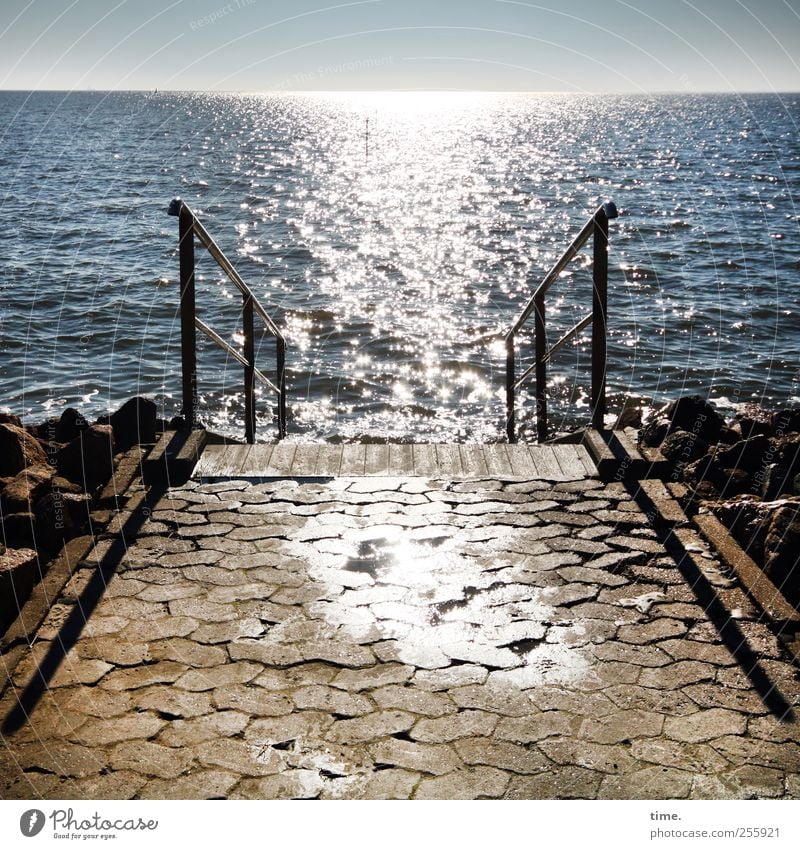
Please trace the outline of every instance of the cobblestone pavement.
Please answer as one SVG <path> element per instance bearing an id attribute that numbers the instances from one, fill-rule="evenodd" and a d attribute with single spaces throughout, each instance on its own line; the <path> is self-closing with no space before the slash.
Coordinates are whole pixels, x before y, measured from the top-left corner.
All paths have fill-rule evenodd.
<path id="1" fill-rule="evenodd" d="M 586 480 L 570 482 L 433 481 L 417 478 L 340 478 L 324 481 L 190 483 L 165 494 L 128 548 L 106 588 L 27 721 L 14 731 L 9 718 L 40 660 L 57 645 L 79 597 L 85 606 L 96 563 L 109 558 L 113 539 L 100 540 L 85 566 L 74 574 L 0 702 L 0 718 L 6 718 L 0 750 L 0 796 L 7 798 L 285 798 L 764 798 L 800 796 L 800 730 L 789 714 L 800 693 L 797 673 L 745 597 L 707 555 L 705 572 L 753 654 L 744 664 L 733 657 L 689 584 L 621 484 Z M 769 710 L 749 679 L 762 680 L 778 709 Z M 124 513 L 112 522 L 111 533 L 125 523 Z"/>

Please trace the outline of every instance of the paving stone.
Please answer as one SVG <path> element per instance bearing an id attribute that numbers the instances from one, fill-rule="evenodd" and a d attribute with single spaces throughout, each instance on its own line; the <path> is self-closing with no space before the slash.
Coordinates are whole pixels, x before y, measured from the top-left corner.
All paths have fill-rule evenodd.
<path id="1" fill-rule="evenodd" d="M 701 799 L 765 799 L 781 797 L 784 793 L 784 771 L 758 766 L 745 765 L 723 774 L 696 776 L 692 787 L 691 797 Z"/>
<path id="2" fill-rule="evenodd" d="M 617 635 L 620 640 L 638 645 L 645 643 L 661 640 L 685 634 L 688 627 L 681 621 L 665 618 L 641 624 L 623 625 L 619 630 Z"/>
<path id="3" fill-rule="evenodd" d="M 552 765 L 538 749 L 501 741 L 494 741 L 481 737 L 458 740 L 452 745 L 465 764 L 476 765 L 486 765 L 516 773 L 531 774 L 540 772 Z"/>
<path id="4" fill-rule="evenodd" d="M 89 800 L 107 799 L 112 800 L 126 800 L 136 798 L 147 781 L 145 776 L 129 771 L 116 771 L 105 774 L 89 776 L 74 781 L 70 793 L 53 796 L 49 798 L 71 798 Z"/>
<path id="5" fill-rule="evenodd" d="M 161 618 L 138 621 L 125 622 L 125 635 L 131 642 L 165 639 L 187 636 L 197 629 L 199 624 L 197 620 L 183 616 L 166 616 Z"/>
<path id="6" fill-rule="evenodd" d="M 227 738 L 236 737 L 246 728 L 250 720 L 248 715 L 232 710 L 219 710 L 202 716 L 173 720 L 168 727 L 161 732 L 157 739 L 161 743 L 169 747 L 188 748 L 205 741 L 221 741 Z"/>
<path id="7" fill-rule="evenodd" d="M 412 739 L 423 742 L 444 743 L 458 739 L 462 737 L 485 736 L 492 734 L 498 722 L 498 717 L 488 712 L 473 710 L 465 710 L 456 714 L 434 719 L 420 719 L 410 733 Z"/>
<path id="8" fill-rule="evenodd" d="M 203 622 L 220 622 L 234 620 L 237 616 L 236 608 L 231 604 L 223 604 L 210 601 L 203 597 L 192 597 L 173 600 L 169 602 L 169 610 L 172 616 L 187 616 Z"/>
<path id="9" fill-rule="evenodd" d="M 175 681 L 175 686 L 182 689 L 193 691 L 206 691 L 233 684 L 241 684 L 251 680 L 264 670 L 260 664 L 242 661 L 225 664 L 215 667 L 190 670 Z"/>
<path id="10" fill-rule="evenodd" d="M 635 762 L 622 746 L 616 745 L 603 745 L 570 738 L 561 738 L 553 737 L 541 741 L 537 744 L 547 757 L 558 764 L 579 766 L 610 774 L 629 772 L 635 768 Z"/>
<path id="11" fill-rule="evenodd" d="M 375 708 L 371 701 L 363 696 L 350 694 L 334 688 L 321 685 L 313 685 L 297 689 L 292 694 L 292 699 L 296 708 L 319 710 L 346 717 L 357 717 L 373 712 Z"/>
<path id="12" fill-rule="evenodd" d="M 493 734 L 498 739 L 527 744 L 554 736 L 576 734 L 581 722 L 580 718 L 571 714 L 559 711 L 547 711 L 530 715 L 515 717 L 501 717 Z"/>
<path id="13" fill-rule="evenodd" d="M 681 689 L 691 684 L 701 681 L 714 679 L 718 670 L 714 665 L 693 661 L 680 661 L 663 667 L 643 669 L 638 681 L 641 686 L 668 689 Z"/>
<path id="14" fill-rule="evenodd" d="M 505 795 L 506 799 L 524 800 L 531 799 L 591 799 L 595 798 L 603 776 L 594 770 L 576 767 L 555 767 L 551 765 L 548 769 L 536 775 L 516 776 L 512 777 Z"/>
<path id="15" fill-rule="evenodd" d="M 731 666 L 737 663 L 735 659 L 724 645 L 720 645 L 687 639 L 669 639 L 657 642 L 658 648 L 666 652 L 676 660 L 693 660 L 725 666 Z"/>
<path id="16" fill-rule="evenodd" d="M 125 694 L 129 702 L 141 710 L 150 710 L 165 718 L 191 718 L 209 713 L 212 709 L 209 693 L 190 692 L 160 685 L 156 685 L 135 691 L 131 694 Z"/>
<path id="17" fill-rule="evenodd" d="M 124 742 L 113 747 L 109 754 L 109 763 L 114 770 L 127 770 L 150 776 L 166 779 L 176 778 L 188 770 L 193 760 L 192 754 L 185 750 L 171 748 L 154 743 L 139 740 L 135 742 Z"/>
<path id="18" fill-rule="evenodd" d="M 632 709 L 598 718 L 588 718 L 583 721 L 580 727 L 579 736 L 585 739 L 604 744 L 611 744 L 624 742 L 643 737 L 655 737 L 661 734 L 664 723 L 664 718 L 661 714 Z"/>
<path id="19" fill-rule="evenodd" d="M 677 799 L 686 798 L 691 790 L 693 777 L 691 772 L 660 766 L 653 766 L 622 775 L 608 775 L 603 778 L 598 795 L 599 799 Z"/>
<path id="20" fill-rule="evenodd" d="M 168 723 L 151 712 L 143 712 L 125 716 L 105 719 L 98 719 L 92 718 L 82 725 L 74 735 L 75 741 L 97 753 L 97 750 L 92 748 L 122 741 L 146 739 L 154 736 Z"/>
<path id="21" fill-rule="evenodd" d="M 267 630 L 266 626 L 256 617 L 251 616 L 226 622 L 201 625 L 191 633 L 192 639 L 198 643 L 213 644 L 229 643 L 237 648 L 241 653 L 235 657 L 231 654 L 232 659 L 246 659 L 262 660 L 259 657 L 248 657 L 245 653 L 244 644 L 249 645 L 249 641 L 242 639 L 250 637 L 254 638 L 259 637 Z M 299 660 L 299 652 L 295 652 L 297 656 Z M 242 649 L 238 648 L 241 641 Z M 270 661 L 263 660 L 265 663 Z"/>
<path id="22" fill-rule="evenodd" d="M 512 687 L 490 687 L 475 685 L 469 685 L 462 687 L 457 687 L 449 690 L 449 695 L 453 702 L 461 708 L 469 708 L 487 711 L 507 716 L 521 716 L 539 712 L 539 708 L 532 701 L 529 693 L 523 693 Z"/>
<path id="23" fill-rule="evenodd" d="M 337 743 L 355 743 L 375 740 L 409 730 L 417 720 L 416 716 L 403 711 L 395 710 L 379 710 L 367 715 L 353 719 L 338 720 L 333 725 L 328 733 L 327 738 Z"/>
<path id="24" fill-rule="evenodd" d="M 195 770 L 189 774 L 167 780 L 163 779 L 152 779 L 139 790 L 137 797 L 141 799 L 166 800 L 191 800 L 228 798 L 232 789 L 240 779 L 240 775 L 220 770 Z M 281 798 L 277 796 L 266 796 L 258 798 Z"/>
<path id="25" fill-rule="evenodd" d="M 800 746 L 794 743 L 757 740 L 735 735 L 722 737 L 708 742 L 713 748 L 734 765 L 745 765 L 749 764 L 780 769 L 790 773 L 796 772 L 800 759 Z"/>
<path id="26" fill-rule="evenodd" d="M 323 740 L 325 733 L 335 721 L 329 714 L 315 711 L 297 711 L 287 717 L 256 719 L 251 722 L 245 733 L 246 739 L 266 745 L 272 745 L 294 741 Z"/>
<path id="27" fill-rule="evenodd" d="M 49 740 L 21 744 L 15 747 L 13 758 L 15 770 L 52 772 L 66 777 L 81 777 L 99 773 L 107 768 L 108 764 L 106 753 L 102 750 L 89 750 L 72 742 L 61 740 Z"/>
<path id="28" fill-rule="evenodd" d="M 754 689 L 739 689 L 725 686 L 717 682 L 694 684 L 682 688 L 682 693 L 688 697 L 701 708 L 708 708 L 719 707 L 743 712 L 750 715 L 767 714 L 769 709 Z"/>
<path id="29" fill-rule="evenodd" d="M 391 684 L 402 684 L 409 680 L 414 674 L 414 667 L 406 665 L 393 663 L 385 663 L 362 669 L 342 669 L 331 682 L 331 686 L 356 692 L 367 690 L 371 690 Z"/>
<path id="30" fill-rule="evenodd" d="M 387 764 L 417 772 L 428 773 L 436 775 L 443 775 L 462 766 L 462 762 L 449 745 L 419 743 L 390 737 L 372 745 L 370 750 L 376 764 Z"/>
<path id="31" fill-rule="evenodd" d="M 198 762 L 245 776 L 254 776 L 274 774 L 281 771 L 282 763 L 279 753 L 274 749 L 238 739 L 214 739 L 197 745 L 194 749 Z"/>
<path id="32" fill-rule="evenodd" d="M 743 734 L 747 725 L 746 717 L 737 712 L 718 708 L 710 708 L 685 717 L 667 717 L 664 726 L 664 732 L 669 738 L 680 741 L 695 743 L 711 740 L 725 735 L 738 734 Z"/>
<path id="33" fill-rule="evenodd" d="M 72 690 L 65 691 L 62 696 L 62 707 L 57 708 L 61 723 L 66 723 L 66 716 L 71 709 L 83 714 L 97 717 L 106 718 L 121 715 L 129 711 L 134 702 L 129 692 L 110 692 L 98 687 L 85 688 L 77 687 Z M 40 703 L 34 716 L 34 721 L 41 734 L 45 730 L 41 728 L 42 706 Z"/>
<path id="34" fill-rule="evenodd" d="M 220 665 L 228 660 L 228 656 L 223 648 L 199 644 L 191 640 L 176 638 L 171 640 L 151 642 L 148 647 L 150 656 L 156 660 L 172 660 L 193 667 L 210 667 Z"/>
<path id="35" fill-rule="evenodd" d="M 141 666 L 115 670 L 107 674 L 102 683 L 102 688 L 114 691 L 131 690 L 159 683 L 171 683 L 177 680 L 187 672 L 187 666 L 173 661 L 162 661 Z"/>
<path id="36" fill-rule="evenodd" d="M 463 768 L 442 776 L 421 779 L 415 795 L 415 799 L 468 800 L 487 798 L 501 798 L 509 782 L 508 774 L 492 767 L 479 766 L 472 768 Z"/>
<path id="37" fill-rule="evenodd" d="M 638 760 L 668 767 L 690 771 L 694 774 L 713 773 L 721 772 L 730 767 L 728 761 L 707 744 L 688 744 L 675 741 L 662 736 L 657 738 L 645 738 L 632 741 L 629 753 Z"/>
<path id="38" fill-rule="evenodd" d="M 697 704 L 685 694 L 684 690 L 659 689 L 628 684 L 610 686 L 601 692 L 618 707 L 624 709 L 639 709 L 658 712 L 666 715 L 681 716 L 694 713 L 698 710 Z"/>
<path id="39" fill-rule="evenodd" d="M 324 782 L 318 771 L 309 769 L 292 769 L 279 774 L 257 779 L 243 779 L 232 794 L 227 794 L 229 798 L 236 799 L 263 800 L 314 799 L 319 797 L 324 787 Z"/>
<path id="40" fill-rule="evenodd" d="M 362 788 L 355 794 L 354 798 L 369 800 L 398 800 L 411 798 L 415 788 L 422 777 L 417 773 L 401 769 L 386 769 L 370 774 L 367 778 Z"/>
<path id="41" fill-rule="evenodd" d="M 263 688 L 257 686 L 236 684 L 224 686 L 214 690 L 209 697 L 213 702 L 214 707 L 221 710 L 230 709 L 255 717 L 264 716 L 278 716 L 290 714 L 294 708 L 294 704 L 286 695 L 266 692 Z"/>

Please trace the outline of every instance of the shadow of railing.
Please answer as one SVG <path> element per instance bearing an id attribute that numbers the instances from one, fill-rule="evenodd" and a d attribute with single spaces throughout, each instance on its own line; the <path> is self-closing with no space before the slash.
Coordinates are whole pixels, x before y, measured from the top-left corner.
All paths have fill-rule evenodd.
<path id="1" fill-rule="evenodd" d="M 0 731 L 3 735 L 12 734 L 24 725 L 49 687 L 52 680 L 63 660 L 79 639 L 87 622 L 101 600 L 110 581 L 124 560 L 128 550 L 129 543 L 133 541 L 167 488 L 165 482 L 150 489 L 142 503 L 130 516 L 116 534 L 109 549 L 96 568 L 94 573 L 76 601 L 70 613 L 28 682 L 17 697 L 17 701 L 3 721 Z"/>
<path id="2" fill-rule="evenodd" d="M 697 602 L 701 606 L 716 629 L 722 642 L 734 658 L 770 713 L 783 722 L 793 722 L 796 718 L 794 709 L 764 668 L 759 657 L 750 645 L 747 638 L 733 617 L 714 586 L 697 565 L 690 553 L 672 531 L 671 527 L 656 525 L 651 526 L 696 596 Z M 637 481 L 627 480 L 623 484 L 631 497 L 646 515 L 650 515 L 652 510 Z"/>

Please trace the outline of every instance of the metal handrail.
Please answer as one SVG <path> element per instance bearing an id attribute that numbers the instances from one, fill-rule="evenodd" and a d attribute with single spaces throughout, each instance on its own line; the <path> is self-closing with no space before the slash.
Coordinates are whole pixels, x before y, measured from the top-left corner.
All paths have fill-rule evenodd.
<path id="1" fill-rule="evenodd" d="M 180 298 L 183 405 L 182 414 L 187 428 L 193 428 L 197 421 L 197 405 L 196 330 L 200 330 L 223 350 L 243 365 L 245 389 L 245 438 L 248 443 L 255 443 L 255 379 L 259 380 L 278 395 L 278 439 L 286 436 L 285 337 L 191 209 L 179 198 L 174 198 L 169 205 L 168 214 L 179 218 Z M 194 241 L 195 236 L 243 295 L 242 306 L 244 353 L 240 353 L 211 328 L 196 316 Z M 255 367 L 254 316 L 257 312 L 266 328 L 276 338 L 276 384 Z"/>
<path id="2" fill-rule="evenodd" d="M 515 419 L 516 391 L 531 373 L 535 373 L 537 412 L 537 437 L 540 443 L 547 438 L 546 366 L 556 352 L 591 323 L 592 327 L 592 427 L 601 428 L 605 411 L 606 367 L 608 245 L 608 221 L 619 216 L 615 203 L 609 201 L 598 207 L 575 238 L 540 283 L 505 337 L 506 349 L 506 396 L 507 416 L 506 429 L 509 442 L 516 442 L 516 424 Z M 548 349 L 545 334 L 545 294 L 590 238 L 593 238 L 593 299 L 592 312 L 580 320 Z M 515 338 L 532 314 L 534 318 L 535 360 L 517 380 L 515 376 Z"/>

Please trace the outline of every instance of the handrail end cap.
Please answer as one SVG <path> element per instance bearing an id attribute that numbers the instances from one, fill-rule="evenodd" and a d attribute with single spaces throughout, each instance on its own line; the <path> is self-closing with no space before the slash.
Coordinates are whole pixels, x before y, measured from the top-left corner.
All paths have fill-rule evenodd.
<path id="1" fill-rule="evenodd" d="M 609 220 L 619 217 L 619 213 L 618 209 L 616 205 L 613 201 L 608 201 L 602 204 L 602 208 L 606 215 Z"/>

